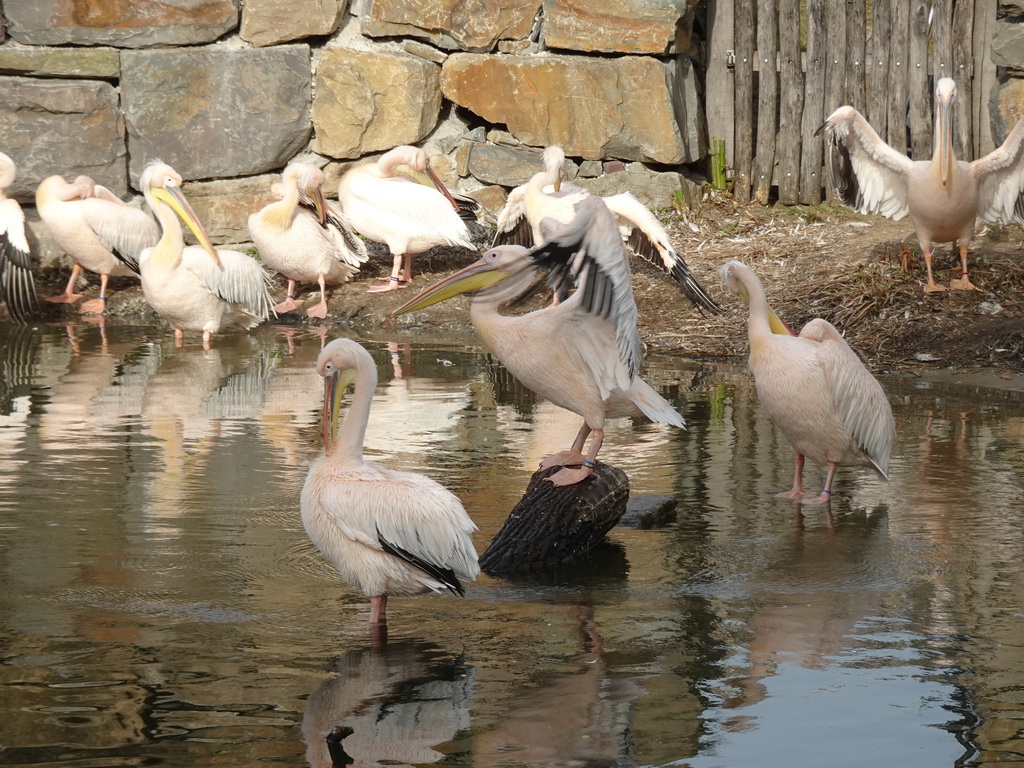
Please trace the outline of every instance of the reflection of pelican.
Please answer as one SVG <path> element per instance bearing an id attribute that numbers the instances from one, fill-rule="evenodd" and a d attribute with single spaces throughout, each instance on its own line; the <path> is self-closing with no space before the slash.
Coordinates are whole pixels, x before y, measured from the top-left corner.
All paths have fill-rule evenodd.
<path id="1" fill-rule="evenodd" d="M 324 737 L 337 727 L 349 728 L 353 732 L 344 739 L 343 746 L 358 765 L 398 764 L 415 765 L 438 762 L 446 756 L 436 748 L 450 741 L 470 726 L 470 711 L 476 680 L 476 670 L 456 659 L 448 658 L 419 642 L 409 640 L 386 645 L 379 649 L 363 649 L 345 654 L 337 663 L 336 676 L 326 681 L 308 697 L 302 723 L 302 732 L 307 745 L 307 760 L 313 768 L 329 768 L 332 764 Z"/>
<path id="2" fill-rule="evenodd" d="M 143 292 L 153 308 L 173 326 L 177 342 L 182 341 L 184 329 L 202 331 L 204 346 L 209 347 L 211 335 L 223 328 L 250 328 L 267 319 L 271 306 L 266 274 L 255 260 L 237 251 L 214 249 L 205 231 L 180 191 L 181 177 L 165 163 L 153 162 L 143 172 L 140 184 L 147 201 L 159 221 L 163 233 L 157 245 L 143 252 L 140 261 Z M 192 231 L 202 245 L 185 247 L 179 216 Z"/>
<path id="3" fill-rule="evenodd" d="M 683 418 L 637 374 L 641 353 L 636 307 L 630 285 L 629 268 L 614 218 L 598 197 L 591 196 L 579 203 L 577 216 L 570 224 L 545 229 L 549 243 L 533 251 L 514 245 L 492 248 L 477 262 L 434 285 L 392 313 L 397 314 L 422 308 L 467 291 L 477 291 L 471 306 L 472 323 L 488 348 L 517 379 L 546 399 L 584 417 L 584 423 L 571 449 L 548 458 L 541 467 L 583 464 L 579 469 L 565 468 L 550 478 L 557 485 L 573 484 L 591 475 L 602 442 L 606 418 L 643 415 L 652 420 L 684 427 Z M 520 316 L 504 316 L 497 313 L 500 304 L 522 294 L 540 267 L 551 267 L 566 280 L 571 269 L 579 289 L 563 303 Z M 594 436 L 587 456 L 581 450 L 592 431 Z"/>
<path id="4" fill-rule="evenodd" d="M 953 289 L 975 290 L 968 277 L 967 251 L 977 217 L 1005 223 L 1023 221 L 1021 207 L 1024 190 L 1024 122 L 1018 121 L 1001 146 L 983 157 L 970 163 L 959 161 L 954 157 L 950 115 L 957 88 L 951 78 L 941 78 L 935 86 L 936 108 L 933 155 L 930 161 L 912 161 L 905 154 L 887 146 L 858 111 L 849 106 L 840 107 L 828 117 L 820 130 L 825 130 L 829 146 L 831 178 L 843 203 L 863 213 L 878 213 L 897 220 L 909 211 L 924 255 L 927 271 L 926 292 L 946 290 L 934 282 L 931 260 L 932 243 L 955 241 L 959 246 L 961 268 L 959 277 L 950 283 Z"/>
<path id="5" fill-rule="evenodd" d="M 769 307 L 761 284 L 754 271 L 734 259 L 722 267 L 722 278 L 726 287 L 743 298 L 749 305 L 748 333 L 750 345 L 749 366 L 754 376 L 760 402 L 796 452 L 793 490 L 778 495 L 789 498 L 803 497 L 802 473 L 805 456 L 829 469 L 822 493 L 813 502 L 824 503 L 829 500 L 833 480 L 839 465 L 872 466 L 885 478 L 895 431 L 893 413 L 881 387 L 830 323 L 820 318 L 808 322 L 797 336 L 790 335 Z"/>
<path id="6" fill-rule="evenodd" d="M 24 323 L 37 308 L 37 300 L 31 265 L 29 245 L 25 235 L 24 215 L 19 203 L 12 198 L 7 198 L 5 191 L 16 179 L 16 165 L 6 154 L 0 152 L 0 297 L 5 303 L 12 319 Z"/>
<path id="7" fill-rule="evenodd" d="M 356 166 L 343 176 L 339 185 L 338 198 L 343 212 L 357 231 L 369 239 L 387 245 L 393 255 L 393 269 L 386 286 L 369 288 L 370 292 L 395 290 L 411 280 L 412 255 L 440 245 L 453 245 L 473 249 L 466 222 L 459 216 L 459 204 L 430 169 L 428 157 L 422 149 L 410 146 L 399 146 L 382 155 L 377 161 Z"/>
<path id="8" fill-rule="evenodd" d="M 342 284 L 358 271 L 359 265 L 366 260 L 366 245 L 356 236 L 339 210 L 327 205 L 321 190 L 325 177 L 321 170 L 310 164 L 296 162 L 285 167 L 280 185 L 274 185 L 282 193 L 281 200 L 269 204 L 248 218 L 249 231 L 264 263 L 268 268 L 285 276 L 289 282 L 285 301 L 274 307 L 277 313 L 289 312 L 301 306 L 303 302 L 295 299 L 295 282 L 318 282 L 320 289 L 320 302 L 306 311 L 309 317 L 325 318 L 327 314 L 326 284 Z M 311 201 L 313 211 L 300 204 L 302 196 Z"/>
<path id="9" fill-rule="evenodd" d="M 71 184 L 57 174 L 43 180 L 36 189 L 36 203 L 40 218 L 46 223 L 56 242 L 73 261 L 72 272 L 64 294 L 46 298 L 49 302 L 72 303 L 82 297 L 74 292 L 74 287 L 83 268 L 101 275 L 100 297 L 82 305 L 82 313 L 102 313 L 105 308 L 109 276 L 138 276 L 140 252 L 156 243 L 160 235 L 158 226 L 145 212 L 125 203 L 87 176 L 78 176 Z"/>
<path id="10" fill-rule="evenodd" d="M 561 171 L 565 158 L 563 149 L 550 145 L 543 153 L 544 170 L 533 175 L 527 183 L 512 190 L 498 219 L 493 245 L 514 244 L 532 247 L 543 242 L 540 226 L 542 219 L 549 218 L 566 225 L 574 218 L 578 204 L 590 194 L 586 189 L 561 181 Z M 629 192 L 601 198 L 616 217 L 623 240 L 629 251 L 664 270 L 694 304 L 717 314 L 721 314 L 721 308 L 707 293 L 671 244 L 668 233 L 652 213 Z"/>
<path id="11" fill-rule="evenodd" d="M 353 340 L 341 338 L 330 342 L 319 355 L 316 368 L 325 381 L 323 429 L 325 452 L 310 468 L 301 496 L 302 523 L 314 544 L 334 563 L 343 578 L 371 599 L 370 624 L 384 624 L 388 595 L 411 596 L 430 590 L 465 594 L 459 579 L 474 579 L 480 572 L 470 534 L 477 529 L 457 498 L 436 482 L 419 474 L 389 470 L 376 463 L 364 461 L 362 454 L 366 428 L 377 379 L 376 367 L 368 352 Z M 353 400 L 342 426 L 337 425 L 340 398 L 349 384 L 354 384 Z"/>

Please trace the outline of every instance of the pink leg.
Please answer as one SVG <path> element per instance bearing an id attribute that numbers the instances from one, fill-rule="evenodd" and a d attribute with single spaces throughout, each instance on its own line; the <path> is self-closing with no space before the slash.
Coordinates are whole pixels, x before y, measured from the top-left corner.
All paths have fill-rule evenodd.
<path id="1" fill-rule="evenodd" d="M 80 311 L 83 314 L 100 314 L 105 311 L 107 292 L 107 287 L 109 279 L 109 275 L 105 274 L 100 274 L 101 284 L 99 298 L 86 302 L 81 306 Z"/>
<path id="2" fill-rule="evenodd" d="M 932 267 L 932 250 L 930 245 L 926 248 L 922 248 L 926 265 L 927 275 L 927 282 L 924 288 L 924 292 L 928 293 L 935 292 L 941 292 L 946 291 L 945 287 L 938 284 L 934 281 Z"/>
<path id="3" fill-rule="evenodd" d="M 960 253 L 961 273 L 960 277 L 951 281 L 950 287 L 955 290 L 976 291 L 980 290 L 970 282 L 968 275 L 967 262 L 967 251 L 968 249 L 966 243 L 959 246 Z"/>
<path id="4" fill-rule="evenodd" d="M 827 462 L 827 476 L 824 488 L 819 496 L 813 499 L 806 500 L 805 503 L 812 504 L 829 504 L 831 500 L 832 490 L 832 484 L 838 468 L 838 464 L 834 462 Z"/>
<path id="5" fill-rule="evenodd" d="M 369 623 L 373 625 L 382 624 L 386 623 L 386 611 L 388 595 L 379 595 L 370 597 L 371 609 Z"/>
<path id="6" fill-rule="evenodd" d="M 585 458 L 582 452 L 586 439 L 590 435 L 591 431 L 590 427 L 585 422 L 581 428 L 573 444 L 569 450 L 559 452 L 544 459 L 540 464 L 539 469 L 544 470 L 554 466 L 572 466 L 582 464 Z"/>
<path id="7" fill-rule="evenodd" d="M 174 328 L 175 344 L 175 348 L 180 348 L 183 346 L 183 342 L 184 334 L 182 329 Z"/>
<path id="8" fill-rule="evenodd" d="M 294 310 L 302 306 L 303 301 L 295 299 L 295 293 L 296 281 L 289 279 L 288 284 L 286 299 L 274 307 L 274 311 L 278 314 L 283 314 Z"/>
<path id="9" fill-rule="evenodd" d="M 322 319 L 327 317 L 328 307 L 326 297 L 325 276 L 319 273 L 318 280 L 320 291 L 320 302 L 307 310 L 306 313 L 308 317 Z"/>
<path id="10" fill-rule="evenodd" d="M 793 486 L 791 491 L 776 494 L 777 498 L 799 499 L 803 496 L 804 492 L 802 484 L 802 474 L 805 462 L 805 458 L 803 454 L 795 453 L 795 466 Z"/>
<path id="11" fill-rule="evenodd" d="M 203 347 L 204 351 L 208 351 L 211 349 L 211 345 L 212 333 L 208 330 L 203 331 Z"/>
<path id="12" fill-rule="evenodd" d="M 393 269 L 391 275 L 387 280 L 386 285 L 380 286 L 372 286 L 366 291 L 372 293 L 392 291 L 404 287 L 401 280 L 400 275 L 402 270 L 403 254 L 399 253 L 394 255 L 393 260 Z M 406 282 L 408 280 L 408 276 L 411 270 L 411 260 L 407 272 Z"/>
<path id="13" fill-rule="evenodd" d="M 575 484 L 593 475 L 597 454 L 603 442 L 603 429 L 594 429 L 592 433 L 591 447 L 580 468 L 564 468 L 547 479 L 557 486 L 565 486 Z"/>
<path id="14" fill-rule="evenodd" d="M 82 269 L 78 263 L 74 262 L 70 278 L 64 293 L 57 296 L 47 297 L 46 301 L 53 303 L 74 303 L 83 296 L 74 293 L 74 288 Z"/>

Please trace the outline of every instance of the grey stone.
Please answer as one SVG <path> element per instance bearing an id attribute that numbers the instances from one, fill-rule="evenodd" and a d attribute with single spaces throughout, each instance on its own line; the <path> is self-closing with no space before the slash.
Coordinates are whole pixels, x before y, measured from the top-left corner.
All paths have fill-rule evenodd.
<path id="1" fill-rule="evenodd" d="M 525 183 L 536 173 L 544 169 L 540 150 L 515 149 L 493 144 L 475 144 L 470 147 L 468 169 L 474 178 L 485 184 L 497 184 L 508 187 L 514 187 Z M 577 165 L 567 158 L 563 166 L 563 179 L 573 179 L 577 174 Z"/>
<path id="2" fill-rule="evenodd" d="M 403 50 L 411 54 L 427 60 L 438 65 L 442 64 L 447 59 L 448 54 L 432 46 L 425 43 L 412 40 L 406 40 L 403 44 Z"/>
<path id="3" fill-rule="evenodd" d="M 139 48 L 156 45 L 194 45 L 212 42 L 238 26 L 237 0 L 190 0 L 186 2 L 169 2 L 165 0 L 104 0 L 100 3 L 83 0 L 37 0 L 12 2 L 8 0 L 4 7 L 10 37 L 22 43 L 36 45 L 107 45 L 126 48 Z"/>
<path id="4" fill-rule="evenodd" d="M 253 177 L 200 182 L 191 182 L 184 184 L 182 190 L 213 242 L 219 244 L 247 242 L 251 240 L 247 224 L 248 216 L 275 200 L 270 191 L 272 184 L 280 180 L 280 174 L 268 174 Z"/>
<path id="5" fill-rule="evenodd" d="M 0 79 L 0 134 L 3 138 L 3 151 L 13 159 L 18 167 L 18 176 L 10 195 L 23 200 L 34 200 L 34 189 L 42 179 L 55 173 L 71 178 L 84 173 L 121 196 L 128 188 L 125 163 L 125 125 L 118 106 L 117 91 L 110 84 L 98 81 L 4 77 Z"/>
<path id="6" fill-rule="evenodd" d="M 661 528 L 675 523 L 677 519 L 677 500 L 674 496 L 662 495 L 645 495 L 631 497 L 627 503 L 627 509 L 618 522 L 619 527 L 643 529 Z"/>
<path id="7" fill-rule="evenodd" d="M 255 46 L 269 46 L 313 36 L 324 36 L 332 34 L 337 29 L 348 4 L 348 0 L 245 0 L 242 9 L 239 37 Z"/>
<path id="8" fill-rule="evenodd" d="M 532 29 L 534 19 L 540 9 L 540 0 L 374 0 L 368 15 L 363 18 L 362 29 L 364 35 L 370 37 L 388 37 L 405 36 L 422 38 L 443 49 L 483 52 L 493 50 L 499 40 L 516 40 L 528 37 Z"/>
<path id="9" fill-rule="evenodd" d="M 158 158 L 172 165 L 186 180 L 251 175 L 279 168 L 307 144 L 312 128 L 309 111 L 311 83 L 309 46 L 290 45 L 264 49 L 231 51 L 211 49 L 133 51 L 122 54 L 121 96 L 128 129 L 132 179 L 137 179 L 147 161 Z"/>
<path id="10" fill-rule="evenodd" d="M 639 163 L 630 163 L 623 172 L 607 173 L 594 178 L 578 178 L 575 183 L 593 193 L 603 197 L 629 191 L 648 207 L 654 209 L 672 207 L 676 192 L 682 187 L 683 180 L 680 174 L 675 172 L 661 172 L 652 170 Z"/>
<path id="11" fill-rule="evenodd" d="M 0 73 L 53 77 L 101 79 L 118 79 L 120 72 L 120 60 L 118 51 L 110 48 L 75 49 L 40 47 L 26 47 L 9 45 L 0 47 Z"/>
<path id="12" fill-rule="evenodd" d="M 1024 25 L 1021 21 L 1007 18 L 996 19 L 993 33 L 991 59 L 996 66 L 1002 66 L 1015 71 L 1024 70 Z"/>

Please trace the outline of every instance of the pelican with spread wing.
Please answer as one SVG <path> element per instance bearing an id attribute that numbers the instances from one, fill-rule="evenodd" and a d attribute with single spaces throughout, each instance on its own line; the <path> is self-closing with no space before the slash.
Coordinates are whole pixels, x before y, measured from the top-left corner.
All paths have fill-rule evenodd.
<path id="1" fill-rule="evenodd" d="M 212 334 L 227 328 L 251 328 L 267 319 L 271 311 L 272 300 L 269 294 L 267 274 L 255 260 L 240 252 L 214 248 L 205 230 L 181 191 L 182 177 L 167 164 L 158 161 L 148 164 L 139 181 L 147 202 L 159 221 L 162 234 L 156 245 L 144 251 L 139 259 L 144 293 L 151 306 L 174 327 L 176 342 L 181 344 L 185 330 L 202 331 L 204 347 L 209 348 Z M 193 232 L 200 244 L 185 247 L 181 221 Z"/>
<path id="2" fill-rule="evenodd" d="M 391 314 L 395 315 L 420 309 L 459 294 L 476 291 L 471 306 L 471 320 L 486 346 L 519 381 L 545 399 L 583 417 L 584 423 L 570 449 L 551 456 L 542 463 L 542 468 L 559 465 L 564 468 L 549 478 L 555 485 L 571 485 L 591 476 L 602 443 L 606 418 L 642 415 L 653 421 L 684 427 L 682 416 L 638 375 L 641 353 L 636 306 L 631 289 L 629 267 L 615 217 L 599 197 L 589 196 L 578 203 L 575 216 L 567 225 L 546 219 L 540 226 L 546 242 L 532 250 L 516 245 L 495 246 L 473 264 L 429 288 Z M 528 290 L 538 269 L 550 269 L 556 281 L 575 281 L 577 290 L 559 304 L 518 316 L 499 315 L 499 306 Z M 583 447 L 592 434 L 590 448 L 584 456 Z"/>
<path id="3" fill-rule="evenodd" d="M 909 212 L 924 256 L 927 272 L 926 292 L 945 291 L 945 287 L 935 282 L 932 269 L 932 243 L 956 242 L 959 247 L 960 275 L 949 283 L 952 289 L 977 290 L 968 277 L 967 254 L 977 218 L 1000 223 L 1024 222 L 1024 121 L 1018 120 L 1001 146 L 978 160 L 968 162 L 957 160 L 953 153 L 952 108 L 957 92 L 953 79 L 943 78 L 937 82 L 935 93 L 935 123 L 932 160 L 914 161 L 886 144 L 862 115 L 850 106 L 841 107 L 831 114 L 818 131 L 826 133 L 831 181 L 844 204 L 862 213 L 878 213 L 893 219 L 900 219 Z"/>
<path id="4" fill-rule="evenodd" d="M 544 170 L 534 174 L 528 182 L 511 190 L 499 216 L 492 245 L 515 244 L 530 248 L 544 241 L 539 226 L 545 217 L 566 224 L 574 218 L 578 204 L 592 194 L 588 190 L 561 180 L 561 172 L 565 159 L 564 151 L 559 146 L 548 146 L 543 153 Z M 650 211 L 630 191 L 615 195 L 601 198 L 610 211 L 615 215 L 621 236 L 628 252 L 641 258 L 666 272 L 690 301 L 700 308 L 720 315 L 722 310 L 693 274 L 683 258 L 675 249 L 665 228 Z"/>
<path id="5" fill-rule="evenodd" d="M 12 159 L 4 153 L 0 153 L 0 297 L 6 305 L 11 318 L 19 322 L 27 322 L 37 310 L 37 299 L 32 269 L 30 249 L 26 235 L 24 214 L 17 200 L 7 197 L 6 191 L 16 180 L 16 166 Z"/>

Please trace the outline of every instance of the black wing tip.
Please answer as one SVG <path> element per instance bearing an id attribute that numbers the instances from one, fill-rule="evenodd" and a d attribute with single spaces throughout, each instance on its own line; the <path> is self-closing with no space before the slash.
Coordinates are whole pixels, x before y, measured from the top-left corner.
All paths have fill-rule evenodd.
<path id="1" fill-rule="evenodd" d="M 400 559 L 421 570 L 438 581 L 451 593 L 460 597 L 465 597 L 465 590 L 452 569 L 442 567 L 421 558 L 387 541 L 378 531 L 378 541 L 384 551 Z"/>

